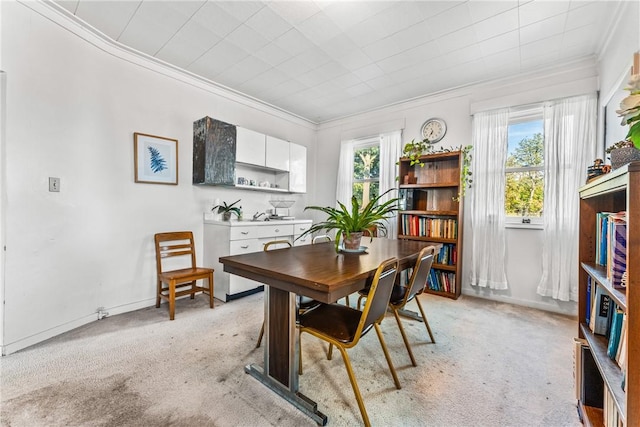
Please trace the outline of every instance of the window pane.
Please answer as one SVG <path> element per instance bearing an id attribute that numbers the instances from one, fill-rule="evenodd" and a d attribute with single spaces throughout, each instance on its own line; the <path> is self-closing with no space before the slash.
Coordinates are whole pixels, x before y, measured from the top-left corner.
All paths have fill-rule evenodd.
<path id="1" fill-rule="evenodd" d="M 354 151 L 354 179 L 358 180 L 361 179 L 379 178 L 379 145 L 361 148 L 356 148 Z"/>
<path id="2" fill-rule="evenodd" d="M 377 197 L 379 194 L 379 182 L 375 181 L 370 182 L 360 182 L 354 183 L 353 188 L 353 194 L 357 199 L 361 206 L 365 206 L 371 199 Z M 364 194 L 364 200 L 362 199 Z M 347 207 L 350 208 L 350 206 Z"/>
<path id="3" fill-rule="evenodd" d="M 508 130 L 508 150 L 506 167 L 543 166 L 543 153 L 544 155 L 543 144 L 544 140 L 543 136 L 544 132 L 542 119 L 514 124 L 509 125 Z"/>
<path id="4" fill-rule="evenodd" d="M 507 216 L 515 216 L 538 217 L 542 216 L 543 208 L 544 190 L 543 171 L 529 171 L 525 172 L 508 172 L 506 175 L 506 189 L 505 208 Z"/>

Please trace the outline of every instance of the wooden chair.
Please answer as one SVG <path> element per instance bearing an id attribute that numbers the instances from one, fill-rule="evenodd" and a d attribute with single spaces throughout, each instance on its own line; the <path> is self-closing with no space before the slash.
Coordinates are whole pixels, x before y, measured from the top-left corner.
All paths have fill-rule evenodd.
<path id="1" fill-rule="evenodd" d="M 201 268 L 196 266 L 196 256 L 192 231 L 174 232 L 158 233 L 154 235 L 156 253 L 157 275 L 157 288 L 156 307 L 160 307 L 161 299 L 166 299 L 169 303 L 170 321 L 175 319 L 175 298 L 190 294 L 192 300 L 197 292 L 203 292 L 209 295 L 210 308 L 214 308 L 214 296 L 213 292 L 214 286 L 213 276 L 214 270 L 209 268 Z M 179 261 L 184 261 L 183 265 L 189 265 L 185 268 L 168 270 L 163 269 L 163 260 L 180 256 Z M 196 286 L 196 280 L 208 280 L 208 287 Z M 191 260 L 187 263 L 184 258 Z"/>
<path id="2" fill-rule="evenodd" d="M 402 286 L 398 285 L 394 286 L 390 300 L 389 307 L 392 311 L 394 315 L 413 366 L 417 365 L 399 315 L 399 311 L 403 309 L 408 302 L 415 300 L 421 315 L 431 341 L 435 344 L 435 340 L 433 335 L 424 310 L 420 301 L 416 296 L 422 293 L 426 285 L 427 281 L 435 255 L 435 246 L 424 247 L 419 254 L 416 264 L 413 269 L 411 276 L 406 286 Z"/>
<path id="3" fill-rule="evenodd" d="M 363 401 L 346 349 L 354 347 L 367 332 L 375 328 L 397 390 L 401 388 L 396 372 L 390 357 L 379 325 L 384 317 L 395 281 L 398 268 L 398 263 L 396 259 L 389 259 L 380 264 L 372 281 L 369 297 L 362 311 L 339 304 L 321 304 L 315 308 L 307 311 L 299 316 L 300 338 L 304 332 L 311 334 L 329 343 L 329 350 L 327 358 L 331 360 L 333 345 L 340 350 L 363 419 L 366 426 L 371 426 Z M 302 361 L 301 341 L 299 339 L 299 360 Z M 299 366 L 299 373 L 302 374 L 302 362 Z"/>

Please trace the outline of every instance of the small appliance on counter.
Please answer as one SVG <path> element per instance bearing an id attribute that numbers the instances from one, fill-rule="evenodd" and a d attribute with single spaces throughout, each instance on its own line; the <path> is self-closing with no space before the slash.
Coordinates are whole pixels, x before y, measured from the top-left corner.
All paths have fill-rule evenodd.
<path id="1" fill-rule="evenodd" d="M 267 211 L 269 220 L 293 220 L 296 218 L 289 215 L 289 208 L 296 202 L 292 200 L 270 200 L 269 202 L 274 208 Z"/>

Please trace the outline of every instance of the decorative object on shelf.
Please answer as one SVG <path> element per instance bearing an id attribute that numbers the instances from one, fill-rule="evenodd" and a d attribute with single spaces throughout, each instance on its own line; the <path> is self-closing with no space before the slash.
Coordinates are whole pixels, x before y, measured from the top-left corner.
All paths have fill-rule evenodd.
<path id="1" fill-rule="evenodd" d="M 633 142 L 629 140 L 624 140 L 616 143 L 606 149 L 606 153 L 610 154 L 611 164 L 612 168 L 616 169 L 633 161 L 640 160 L 640 150 L 634 146 Z"/>
<path id="2" fill-rule="evenodd" d="M 235 205 L 240 202 L 241 199 L 238 199 L 237 201 L 229 205 L 225 202 L 221 205 L 217 205 L 211 208 L 212 211 L 217 210 L 217 213 L 223 215 L 223 221 L 229 221 L 233 212 L 236 215 L 238 219 L 242 219 L 242 207 L 240 206 L 236 207 Z"/>
<path id="3" fill-rule="evenodd" d="M 424 122 L 421 128 L 421 136 L 427 141 L 432 144 L 439 142 L 445 136 L 447 128 L 444 120 L 437 118 L 431 118 Z"/>
<path id="4" fill-rule="evenodd" d="M 403 183 L 406 184 L 416 184 L 417 182 L 417 177 L 415 176 L 415 172 L 411 171 L 409 173 L 403 177 Z"/>
<path id="5" fill-rule="evenodd" d="M 327 214 L 328 218 L 324 221 L 315 224 L 297 238 L 313 233 L 328 230 L 336 230 L 335 241 L 336 252 L 340 252 L 341 245 L 341 235 L 344 241 L 344 249 L 358 250 L 361 246 L 361 239 L 365 231 L 371 236 L 381 233 L 385 236 L 387 229 L 384 221 L 389 219 L 397 209 L 398 198 L 393 198 L 385 202 L 380 201 L 381 197 L 396 189 L 389 190 L 373 198 L 363 207 L 354 195 L 351 199 L 351 211 L 343 203 L 338 202 L 339 207 L 306 206 L 304 210 L 317 210 Z"/>
<path id="6" fill-rule="evenodd" d="M 632 142 L 637 149 L 640 149 L 640 73 L 632 75 L 629 81 L 629 87 L 625 89 L 630 91 L 630 95 L 621 100 L 620 109 L 615 112 L 622 117 L 621 125 L 625 126 L 628 125 L 630 126 L 626 139 Z"/>
<path id="7" fill-rule="evenodd" d="M 600 176 L 610 172 L 612 167 L 609 165 L 605 165 L 603 159 L 595 159 L 593 164 L 587 168 L 588 177 L 587 175 L 587 183 L 599 177 Z"/>
<path id="8" fill-rule="evenodd" d="M 416 142 L 413 138 L 410 143 L 405 144 L 402 152 L 403 156 L 409 158 L 411 161 L 410 165 L 412 166 L 417 164 L 423 167 L 424 163 L 419 160 L 420 156 L 428 154 L 432 151 L 432 147 L 428 139 L 424 139 Z M 399 165 L 399 162 L 395 163 Z"/>
<path id="9" fill-rule="evenodd" d="M 135 178 L 135 183 L 146 183 L 178 185 L 178 141 L 179 140 L 135 132 L 134 135 L 134 156 Z"/>

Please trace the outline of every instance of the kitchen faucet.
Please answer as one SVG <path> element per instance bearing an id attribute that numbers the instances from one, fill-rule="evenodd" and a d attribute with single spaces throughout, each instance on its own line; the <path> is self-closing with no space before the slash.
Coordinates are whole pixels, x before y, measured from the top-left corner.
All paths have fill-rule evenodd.
<path id="1" fill-rule="evenodd" d="M 263 212 L 256 212 L 253 216 L 253 220 L 259 220 L 257 219 L 261 216 L 266 214 Z"/>

